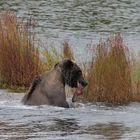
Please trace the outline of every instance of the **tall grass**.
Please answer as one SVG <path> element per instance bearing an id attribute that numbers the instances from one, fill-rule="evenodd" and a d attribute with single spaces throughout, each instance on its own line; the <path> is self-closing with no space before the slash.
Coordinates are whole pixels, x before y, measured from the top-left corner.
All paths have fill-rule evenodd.
<path id="1" fill-rule="evenodd" d="M 68 59 L 74 60 L 74 56 L 71 48 L 67 42 L 64 42 L 63 49 L 63 50 L 60 55 L 53 46 L 51 49 L 46 48 L 42 47 L 41 50 L 38 49 L 37 42 L 35 39 L 35 35 L 33 32 L 35 27 L 33 22 L 32 19 L 25 21 L 18 20 L 18 19 L 14 13 L 8 11 L 3 13 L 0 18 L 0 86 L 5 88 L 28 87 L 35 76 L 45 71 L 49 71 L 54 65 L 60 61 L 65 58 L 70 58 Z M 42 55 L 43 59 L 40 59 L 40 54 Z"/>
<path id="2" fill-rule="evenodd" d="M 72 49 L 68 43 L 69 42 L 64 42 L 63 47 L 63 57 L 64 59 L 67 58 L 71 60 L 75 60 L 74 54 L 72 50 Z"/>
<path id="3" fill-rule="evenodd" d="M 20 87 L 25 86 L 23 87 L 28 87 L 34 76 L 37 75 L 43 71 L 43 67 L 42 63 L 40 59 L 39 51 L 35 46 L 35 36 L 31 31 L 34 26 L 35 25 L 31 24 L 31 20 L 29 20 L 25 22 L 18 21 L 18 20 L 15 14 L 11 12 L 4 12 L 0 18 L 0 77 L 2 82 L 8 87 L 15 87 L 19 86 Z"/>
<path id="4" fill-rule="evenodd" d="M 137 101 L 140 102 L 140 56 L 138 56 L 138 57 L 133 59 L 132 64 L 132 80 L 133 94 L 133 101 Z"/>
<path id="5" fill-rule="evenodd" d="M 128 103 L 131 99 L 132 101 L 132 88 L 131 71 L 131 67 L 129 59 L 129 53 L 127 48 L 123 43 L 123 41 L 120 35 L 116 35 L 115 37 L 111 37 L 106 41 L 105 42 L 101 41 L 97 46 L 96 51 L 96 55 L 93 59 L 89 67 L 87 74 L 88 84 L 89 82 L 85 95 L 84 93 L 84 97 L 90 101 L 111 103 L 115 104 L 119 104 Z"/>
<path id="6" fill-rule="evenodd" d="M 44 66 L 46 71 L 48 71 L 53 68 L 53 66 L 57 63 L 58 63 L 64 59 L 68 59 L 66 58 L 73 60 L 75 60 L 73 51 L 72 50 L 72 49 L 68 43 L 69 42 L 64 42 L 63 47 L 61 52 L 59 54 L 55 47 L 52 46 L 52 47 L 48 49 L 48 48 L 43 49 L 43 53 L 42 53 L 44 57 L 44 62 L 43 60 Z"/>
<path id="7" fill-rule="evenodd" d="M 47 48 L 46 47 L 44 51 L 43 49 L 44 53 L 43 51 L 44 61 L 43 60 L 45 71 L 47 72 L 54 67 L 55 64 L 60 62 L 62 59 L 62 57 L 53 46 L 50 50 Z"/>

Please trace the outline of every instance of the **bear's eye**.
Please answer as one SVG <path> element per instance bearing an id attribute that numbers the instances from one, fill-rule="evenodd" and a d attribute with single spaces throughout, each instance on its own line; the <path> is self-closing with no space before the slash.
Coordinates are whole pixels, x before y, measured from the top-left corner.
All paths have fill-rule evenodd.
<path id="1" fill-rule="evenodd" d="M 78 75 L 82 75 L 82 71 L 81 70 L 77 71 L 76 75 L 77 74 Z"/>

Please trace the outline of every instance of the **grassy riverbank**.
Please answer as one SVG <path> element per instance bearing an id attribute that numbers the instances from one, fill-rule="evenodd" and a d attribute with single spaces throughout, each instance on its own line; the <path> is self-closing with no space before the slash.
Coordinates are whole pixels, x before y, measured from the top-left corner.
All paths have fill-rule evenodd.
<path id="1" fill-rule="evenodd" d="M 45 71 L 49 71 L 56 63 L 60 61 L 64 58 L 69 58 L 75 61 L 74 53 L 71 48 L 67 42 L 64 43 L 62 53 L 58 54 L 54 47 L 52 50 L 45 48 L 40 48 L 39 44 L 36 39 L 36 34 L 33 32 L 35 28 L 35 22 L 31 19 L 24 21 L 19 20 L 14 13 L 6 12 L 1 15 L 0 20 L 0 75 L 0 84 L 1 88 L 6 88 L 13 89 L 19 91 L 24 90 L 28 88 L 33 78 L 37 75 Z M 90 63 L 86 65 L 83 70 L 85 76 L 88 81 L 88 85 L 83 96 L 86 99 L 91 102 L 103 102 L 117 104 L 125 104 L 131 101 L 140 101 L 140 64 L 140 60 L 136 58 L 136 60 L 132 59 L 131 54 L 128 49 L 123 42 L 123 38 L 119 35 L 109 37 L 107 41 L 100 41 L 99 43 L 93 51 L 94 56 Z"/>

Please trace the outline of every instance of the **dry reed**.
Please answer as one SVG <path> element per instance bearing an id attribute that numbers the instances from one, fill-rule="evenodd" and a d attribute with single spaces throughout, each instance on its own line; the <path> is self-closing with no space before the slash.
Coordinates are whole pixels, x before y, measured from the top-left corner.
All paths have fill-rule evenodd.
<path id="1" fill-rule="evenodd" d="M 97 46 L 96 51 L 96 55 L 89 67 L 87 74 L 88 83 L 89 83 L 85 93 L 84 97 L 90 101 L 111 103 L 116 104 L 121 104 L 128 103 L 131 99 L 132 101 L 132 88 L 131 71 L 131 67 L 129 59 L 129 53 L 127 48 L 123 43 L 123 41 L 120 35 L 116 35 L 115 37 L 111 37 L 105 42 L 101 41 Z"/>
<path id="2" fill-rule="evenodd" d="M 54 65 L 58 63 L 62 60 L 62 56 L 58 53 L 54 47 L 53 46 L 50 50 L 47 48 L 46 47 L 43 53 L 44 59 L 44 63 L 43 61 L 45 70 L 47 72 L 54 67 Z"/>
<path id="3" fill-rule="evenodd" d="M 63 57 L 64 59 L 67 58 L 71 60 L 75 60 L 74 54 L 72 50 L 72 49 L 68 43 L 69 42 L 64 42 L 63 47 Z"/>
<path id="4" fill-rule="evenodd" d="M 72 50 L 69 44 L 67 43 L 69 42 L 64 42 L 62 50 L 60 54 L 58 52 L 55 47 L 52 47 L 48 49 L 49 48 L 44 48 L 46 49 L 42 51 L 44 52 L 42 53 L 44 57 L 44 66 L 46 71 L 48 71 L 52 68 L 53 68 L 56 63 L 58 63 L 64 59 L 68 59 L 66 58 L 73 60 L 75 60 L 73 51 Z"/>
<path id="5" fill-rule="evenodd" d="M 0 18 L 0 77 L 3 82 L 4 85 L 9 88 L 14 87 L 28 87 L 32 80 L 35 75 L 37 75 L 43 71 L 43 66 L 41 60 L 40 61 L 39 51 L 35 46 L 35 35 L 31 32 L 31 28 L 35 28 L 33 24 L 31 24 L 31 20 L 26 21 L 26 22 L 21 21 L 23 22 L 18 21 L 16 15 L 13 13 L 8 11 L 8 12 L 3 13 L 1 17 Z"/>
<path id="6" fill-rule="evenodd" d="M 140 56 L 136 57 L 137 58 L 133 57 L 131 69 L 133 70 L 131 70 L 132 72 L 132 82 L 133 96 L 133 100 L 131 101 L 136 101 L 140 102 Z"/>

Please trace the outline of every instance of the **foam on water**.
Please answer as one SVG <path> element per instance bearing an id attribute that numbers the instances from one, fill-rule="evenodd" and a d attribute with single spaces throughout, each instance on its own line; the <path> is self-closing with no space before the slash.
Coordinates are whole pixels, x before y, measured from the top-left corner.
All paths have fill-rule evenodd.
<path id="1" fill-rule="evenodd" d="M 9 93 L 5 90 L 1 90 L 0 93 L 0 139 L 12 139 L 10 138 L 18 139 L 27 139 L 32 140 L 47 139 L 57 140 L 61 139 L 70 140 L 75 139 L 79 140 L 90 139 L 94 140 L 99 139 L 131 139 L 140 140 L 140 124 L 139 120 L 140 116 L 140 103 L 132 103 L 127 106 L 116 106 L 118 107 L 109 106 L 99 103 L 94 104 L 88 103 L 75 103 L 72 108 L 67 109 L 59 107 L 55 107 L 46 105 L 40 106 L 26 106 L 21 103 L 21 100 L 24 94 L 16 93 Z M 69 101 L 72 99 L 70 98 L 67 100 Z"/>

